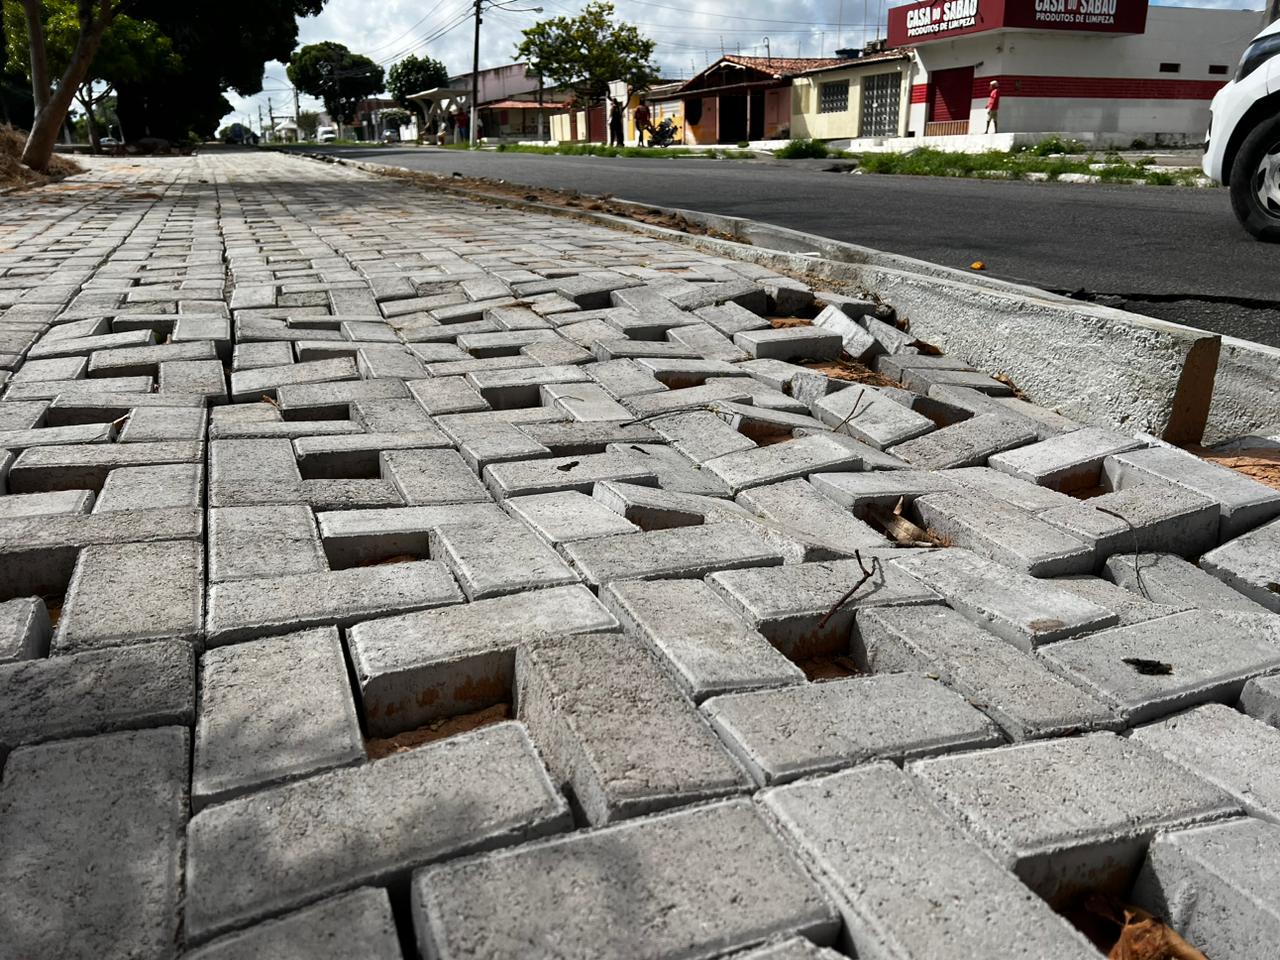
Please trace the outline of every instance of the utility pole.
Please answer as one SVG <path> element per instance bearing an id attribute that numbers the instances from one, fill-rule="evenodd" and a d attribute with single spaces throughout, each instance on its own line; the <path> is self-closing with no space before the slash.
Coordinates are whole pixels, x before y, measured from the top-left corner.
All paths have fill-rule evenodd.
<path id="1" fill-rule="evenodd" d="M 771 64 L 771 53 L 770 38 L 766 36 L 762 39 L 766 50 L 766 57 L 767 63 Z"/>
<path id="2" fill-rule="evenodd" d="M 300 108 L 298 92 L 296 87 L 292 87 L 292 91 L 294 104 L 294 122 L 297 123 L 299 118 Z"/>
<path id="3" fill-rule="evenodd" d="M 261 104 L 258 104 L 258 127 L 259 137 L 263 136 L 263 120 L 262 109 Z"/>
<path id="4" fill-rule="evenodd" d="M 270 123 L 270 129 L 273 139 L 276 127 L 272 102 L 270 96 L 268 99 L 268 115 Z"/>
<path id="5" fill-rule="evenodd" d="M 469 142 L 473 148 L 477 143 L 477 129 L 479 90 L 478 85 L 480 42 L 480 31 L 482 20 L 482 6 L 483 0 L 475 0 L 475 23 L 473 57 L 472 89 L 471 94 L 469 133 Z"/>

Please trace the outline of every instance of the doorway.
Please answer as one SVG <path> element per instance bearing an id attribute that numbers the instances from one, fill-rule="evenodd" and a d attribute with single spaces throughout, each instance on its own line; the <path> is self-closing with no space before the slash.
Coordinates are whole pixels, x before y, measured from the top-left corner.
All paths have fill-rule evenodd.
<path id="1" fill-rule="evenodd" d="M 968 66 L 933 72 L 929 77 L 930 93 L 928 123 L 966 121 L 970 119 L 973 96 L 974 66 Z"/>

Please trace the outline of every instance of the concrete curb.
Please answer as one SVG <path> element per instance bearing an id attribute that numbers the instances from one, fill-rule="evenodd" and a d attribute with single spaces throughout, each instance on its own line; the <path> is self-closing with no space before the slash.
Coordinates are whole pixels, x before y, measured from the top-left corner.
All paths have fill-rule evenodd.
<path id="1" fill-rule="evenodd" d="M 1036 288 L 747 219 L 615 200 L 613 204 L 679 217 L 716 235 L 698 235 L 582 208 L 569 208 L 452 185 L 450 177 L 423 171 L 407 171 L 439 181 L 440 189 L 465 197 L 562 217 L 566 216 L 684 244 L 712 253 L 822 280 L 856 284 L 872 296 L 893 305 L 914 335 L 986 372 L 1009 377 L 1033 401 L 1081 421 L 1149 433 L 1177 443 L 1207 442 L 1265 431 L 1280 422 L 1280 349 L 1065 297 Z M 297 155 L 381 175 L 408 168 L 317 154 Z"/>

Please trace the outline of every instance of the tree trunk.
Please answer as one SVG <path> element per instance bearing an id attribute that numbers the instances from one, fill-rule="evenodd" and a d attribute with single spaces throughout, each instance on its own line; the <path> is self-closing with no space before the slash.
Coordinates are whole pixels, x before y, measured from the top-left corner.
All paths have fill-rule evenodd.
<path id="1" fill-rule="evenodd" d="M 1268 6 L 1267 19 L 1267 24 L 1280 20 L 1280 0 L 1272 0 Z"/>
<path id="2" fill-rule="evenodd" d="M 22 155 L 22 162 L 30 168 L 39 172 L 46 172 L 55 147 L 57 135 L 65 120 L 76 91 L 84 81 L 102 37 L 115 12 L 109 0 L 97 0 L 98 15 L 94 17 L 92 4 L 82 8 L 79 36 L 68 66 L 52 95 L 42 108 L 38 109 Z"/>
<path id="3" fill-rule="evenodd" d="M 21 0 L 25 16 L 29 40 L 34 111 L 37 116 L 47 103 L 50 96 L 50 85 L 47 56 L 42 16 L 42 5 L 40 0 Z"/>
<path id="4" fill-rule="evenodd" d="M 90 82 L 82 86 L 77 94 L 77 98 L 85 111 L 87 132 L 92 154 L 100 153 L 99 137 L 93 107 L 94 101 Z"/>

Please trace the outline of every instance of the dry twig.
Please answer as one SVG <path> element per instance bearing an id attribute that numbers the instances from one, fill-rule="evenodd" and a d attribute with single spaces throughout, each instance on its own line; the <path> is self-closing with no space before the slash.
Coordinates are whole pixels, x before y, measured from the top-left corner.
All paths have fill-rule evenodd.
<path id="1" fill-rule="evenodd" d="M 859 551 L 855 550 L 854 556 L 858 563 L 862 576 L 825 614 L 816 626 L 818 630 L 823 629 L 827 623 L 853 596 L 879 569 L 880 561 L 878 557 L 872 557 L 870 569 L 865 565 Z"/>

